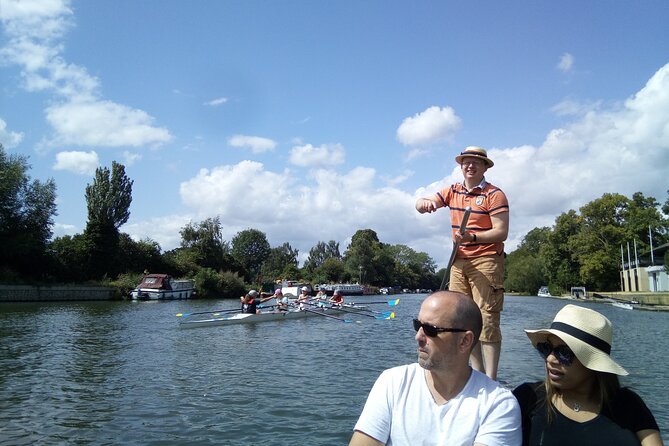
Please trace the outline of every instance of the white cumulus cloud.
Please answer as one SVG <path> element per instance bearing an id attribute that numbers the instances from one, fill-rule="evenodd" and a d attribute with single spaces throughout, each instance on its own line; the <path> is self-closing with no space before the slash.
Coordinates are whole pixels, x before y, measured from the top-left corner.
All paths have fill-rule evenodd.
<path id="1" fill-rule="evenodd" d="M 232 136 L 228 140 L 228 145 L 233 147 L 249 149 L 254 153 L 262 153 L 274 150 L 277 144 L 276 142 L 270 139 L 262 137 L 255 136 L 239 135 L 240 134 Z"/>
<path id="2" fill-rule="evenodd" d="M 128 146 L 139 147 L 145 144 L 167 142 L 171 140 L 171 134 L 165 129 L 152 126 L 153 119 L 143 111 L 108 101 L 94 101 L 92 102 L 69 102 L 51 106 L 46 109 L 47 120 L 56 131 L 56 136 L 50 144 L 65 145 L 81 145 L 107 147 L 113 147 Z"/>
<path id="3" fill-rule="evenodd" d="M 167 129 L 154 126 L 152 117 L 144 111 L 103 99 L 99 92 L 99 80 L 87 72 L 86 68 L 67 62 L 62 55 L 64 47 L 60 41 L 73 24 L 71 4 L 66 0 L 45 0 L 21 1 L 3 0 L 0 14 L 8 39 L 4 47 L 0 48 L 0 58 L 4 63 L 20 65 L 23 87 L 28 91 L 49 91 L 55 96 L 45 111 L 47 122 L 53 127 L 54 135 L 42 142 L 44 146 L 51 147 L 65 144 L 109 147 L 155 145 L 162 144 L 171 140 L 172 136 Z"/>
<path id="4" fill-rule="evenodd" d="M 290 155 L 290 162 L 296 166 L 309 167 L 326 167 L 339 165 L 344 163 L 345 159 L 345 151 L 342 145 L 338 144 L 326 144 L 316 147 L 310 144 L 296 146 L 292 148 Z"/>
<path id="5" fill-rule="evenodd" d="M 451 138 L 456 131 L 461 127 L 461 120 L 456 114 L 453 108 L 432 106 L 412 117 L 405 118 L 397 130 L 397 139 L 403 144 L 407 146 L 426 145 L 431 145 Z"/>
<path id="6" fill-rule="evenodd" d="M 93 151 L 89 152 L 73 151 L 65 151 L 56 154 L 56 162 L 53 167 L 54 170 L 60 170 L 67 171 L 83 175 L 93 175 L 99 164 L 99 159 L 97 153 Z"/>
<path id="7" fill-rule="evenodd" d="M 6 149 L 10 149 L 18 146 L 23 139 L 23 134 L 19 132 L 14 132 L 7 129 L 6 122 L 0 118 L 0 142 Z"/>

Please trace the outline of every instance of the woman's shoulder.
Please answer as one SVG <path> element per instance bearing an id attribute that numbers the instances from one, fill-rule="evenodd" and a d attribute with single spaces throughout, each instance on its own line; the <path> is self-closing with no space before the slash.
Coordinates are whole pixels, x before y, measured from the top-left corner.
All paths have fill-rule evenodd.
<path id="1" fill-rule="evenodd" d="M 543 381 L 536 382 L 526 382 L 516 387 L 512 392 L 522 407 L 534 405 L 539 401 L 545 399 L 545 387 Z"/>
<path id="2" fill-rule="evenodd" d="M 645 405 L 643 401 L 642 397 L 629 387 L 622 387 L 617 390 L 614 397 L 614 401 L 616 405 L 621 405 L 625 407 L 633 407 L 640 404 Z"/>

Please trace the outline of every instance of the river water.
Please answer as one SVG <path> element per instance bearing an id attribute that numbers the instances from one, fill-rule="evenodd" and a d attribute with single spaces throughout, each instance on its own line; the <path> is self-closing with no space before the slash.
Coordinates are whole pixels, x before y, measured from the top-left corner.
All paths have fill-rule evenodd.
<path id="1" fill-rule="evenodd" d="M 374 304 L 379 311 L 396 310 L 395 320 L 356 318 L 360 323 L 346 323 L 322 317 L 223 327 L 180 328 L 175 314 L 236 307 L 234 300 L 203 300 L 156 302 L 72 302 L 41 304 L 0 304 L 0 444 L 16 445 L 51 444 L 102 445 L 210 445 L 332 445 L 347 444 L 370 387 L 382 369 L 416 361 L 416 346 L 411 321 L 425 295 L 359 297 L 356 302 L 401 299 L 399 305 Z M 669 361 L 669 313 L 622 310 L 606 304 L 580 303 L 607 315 L 614 325 L 613 357 L 631 373 L 621 381 L 639 393 L 653 412 L 667 443 L 669 426 L 665 372 Z M 499 378 L 508 387 L 543 378 L 542 360 L 532 348 L 522 328 L 545 328 L 567 300 L 507 295 L 502 319 L 504 339 Z"/>

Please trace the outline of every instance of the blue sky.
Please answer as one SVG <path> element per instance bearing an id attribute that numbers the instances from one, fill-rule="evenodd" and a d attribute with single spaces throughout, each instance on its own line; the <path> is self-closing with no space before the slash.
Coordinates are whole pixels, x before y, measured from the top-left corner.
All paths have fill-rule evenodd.
<path id="1" fill-rule="evenodd" d="M 665 202 L 669 178 L 669 2 L 541 1 L 254 1 L 116 0 L 112 1 L 0 0 L 0 141 L 9 153 L 29 156 L 32 178 L 56 180 L 58 196 L 54 235 L 74 234 L 83 231 L 87 217 L 84 191 L 96 168 L 120 161 L 134 182 L 130 221 L 120 229 L 136 239 L 151 237 L 166 251 L 179 245 L 183 225 L 219 215 L 227 241 L 247 227 L 264 231 L 273 247 L 288 242 L 300 251 L 300 262 L 318 241 L 338 240 L 343 251 L 357 229 L 373 228 L 384 243 L 405 244 L 430 254 L 440 266 L 447 262 L 451 246 L 448 211 L 420 216 L 414 209 L 415 199 L 461 179 L 454 157 L 467 145 L 482 145 L 496 164 L 485 176 L 507 193 L 512 210 L 507 252 L 513 250 L 532 227 L 551 226 L 558 215 L 612 191 L 626 195 L 639 191 Z"/>

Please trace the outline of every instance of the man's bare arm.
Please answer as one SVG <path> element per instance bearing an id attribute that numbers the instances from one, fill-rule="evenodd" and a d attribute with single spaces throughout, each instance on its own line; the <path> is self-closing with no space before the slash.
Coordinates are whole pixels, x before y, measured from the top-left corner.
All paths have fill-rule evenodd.
<path id="1" fill-rule="evenodd" d="M 360 431 L 354 431 L 353 435 L 350 441 L 349 446 L 383 446 L 383 443 L 364 433 Z"/>

